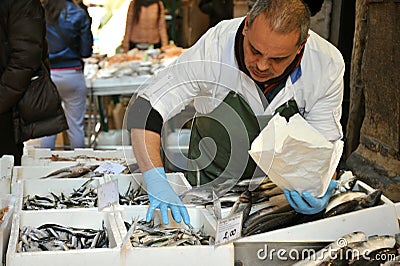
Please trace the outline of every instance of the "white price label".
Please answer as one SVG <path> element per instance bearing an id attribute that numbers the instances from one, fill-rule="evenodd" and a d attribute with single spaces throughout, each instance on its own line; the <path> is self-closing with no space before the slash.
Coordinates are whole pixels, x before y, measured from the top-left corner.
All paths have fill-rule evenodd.
<path id="1" fill-rule="evenodd" d="M 119 202 L 119 196 L 118 185 L 117 180 L 112 180 L 99 185 L 97 190 L 98 194 L 98 209 L 101 210 L 114 204 Z"/>
<path id="2" fill-rule="evenodd" d="M 120 164 L 108 161 L 106 161 L 99 166 L 99 167 L 94 170 L 94 172 L 97 172 L 105 174 L 118 174 L 122 172 L 126 167 Z"/>
<path id="3" fill-rule="evenodd" d="M 240 237 L 242 235 L 241 234 L 243 215 L 244 214 L 240 213 L 239 214 L 225 218 L 221 220 L 218 220 L 217 226 L 217 230 L 215 240 L 215 244 L 218 245 L 230 242 Z"/>

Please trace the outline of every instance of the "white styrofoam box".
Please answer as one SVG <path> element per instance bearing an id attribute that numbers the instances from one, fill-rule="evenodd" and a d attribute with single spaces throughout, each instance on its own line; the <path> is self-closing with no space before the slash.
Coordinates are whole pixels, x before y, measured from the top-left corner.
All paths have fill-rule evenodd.
<path id="1" fill-rule="evenodd" d="M 234 248 L 232 243 L 219 246 L 208 246 L 204 245 L 188 246 L 164 247 L 133 247 L 129 241 L 122 250 L 121 255 L 125 257 L 120 259 L 125 261 L 125 265 L 146 265 L 148 266 L 169 265 L 173 266 L 188 265 L 194 266 L 199 265 L 217 265 L 221 266 L 226 265 L 230 266 L 234 264 Z M 216 220 L 203 208 L 187 208 L 191 221 L 191 225 L 196 229 L 203 227 L 204 232 L 215 237 L 216 227 Z M 124 239 L 127 233 L 124 221 L 131 223 L 135 217 L 144 219 L 147 211 L 147 206 L 133 206 L 131 207 L 125 207 L 124 211 L 115 214 L 116 222 L 121 234 L 121 239 Z M 159 215 L 154 215 L 155 224 L 160 223 L 160 219 Z M 169 216 L 170 224 L 172 224 L 172 218 Z"/>
<path id="2" fill-rule="evenodd" d="M 362 231 L 367 235 L 393 235 L 399 232 L 399 226 L 395 209 L 392 202 L 382 194 L 381 200 L 384 204 L 360 210 L 319 220 L 259 234 L 241 238 L 234 242 L 255 242 L 278 241 L 295 241 L 299 242 L 304 241 L 316 242 L 323 241 L 333 241 L 346 234 L 356 231 Z M 358 180 L 353 190 L 361 190 L 370 193 L 376 190 Z"/>
<path id="3" fill-rule="evenodd" d="M 21 180 L 30 179 L 40 179 L 57 170 L 68 167 L 73 166 L 77 164 L 76 162 L 59 162 L 61 163 L 46 165 L 48 166 L 14 166 L 11 181 L 11 190 L 12 194 L 16 194 L 18 193 L 17 188 L 17 182 Z M 50 179 L 46 179 L 44 180 L 48 180 Z"/>
<path id="4" fill-rule="evenodd" d="M 1 222 L 0 223 L 0 263 L 3 263 L 5 261 L 5 257 L 9 238 L 11 229 L 12 220 L 12 216 L 14 209 L 14 205 L 15 197 L 10 194 L 5 195 L 3 193 L 0 199 L 0 209 L 4 208 L 8 206 L 8 210 L 4 215 Z"/>
<path id="5" fill-rule="evenodd" d="M 42 148 L 35 148 L 29 146 L 24 150 L 24 154 L 21 159 L 21 166 L 32 166 L 37 165 L 47 166 L 53 164 L 63 163 L 66 161 L 52 161 L 51 158 L 52 155 L 58 156 L 61 158 L 72 159 L 76 163 L 94 164 L 98 164 L 105 160 L 123 162 L 128 164 L 137 163 L 131 146 L 123 146 L 119 149 L 111 150 L 94 150 L 90 148 L 76 149 L 68 151 L 63 151 L 53 150 Z"/>
<path id="6" fill-rule="evenodd" d="M 14 157 L 10 155 L 5 155 L 0 158 L 0 195 L 10 194 L 11 190 L 11 182 L 12 170 L 14 166 Z"/>
<path id="7" fill-rule="evenodd" d="M 89 179 L 85 178 L 62 178 L 58 179 L 28 179 L 20 180 L 16 186 L 18 187 L 17 191 L 18 199 L 16 205 L 16 210 L 22 210 L 23 204 L 23 198 L 28 195 L 50 196 L 51 198 L 50 191 L 59 196 L 62 192 L 67 196 L 85 183 Z M 129 187 L 132 188 L 137 189 L 144 186 L 145 191 L 145 183 L 141 174 L 121 174 L 119 175 L 112 175 L 111 178 L 118 180 L 118 186 L 120 194 L 125 194 Z M 167 173 L 167 179 L 177 194 L 192 188 L 182 173 Z M 98 182 L 94 181 L 90 185 L 94 187 L 98 187 Z"/>
<path id="8" fill-rule="evenodd" d="M 118 229 L 112 227 L 113 225 L 109 221 L 108 213 L 101 213 L 94 210 L 73 209 L 67 212 L 53 211 L 44 213 L 42 212 L 22 212 L 14 214 L 10 238 L 7 253 L 7 265 L 11 266 L 32 265 L 36 266 L 56 265 L 75 266 L 80 265 L 84 266 L 91 265 L 103 265 L 107 266 L 120 264 L 120 250 L 116 242 L 114 235 L 118 235 Z M 80 228 L 101 229 L 103 220 L 108 231 L 109 243 L 109 248 L 101 248 L 61 251 L 17 252 L 17 247 L 19 240 L 19 230 L 24 226 L 30 226 L 37 227 L 41 225 L 54 223 L 59 225 Z"/>
<path id="9" fill-rule="evenodd" d="M 395 202 L 395 206 L 398 218 L 400 221 L 400 202 L 396 203 Z"/>

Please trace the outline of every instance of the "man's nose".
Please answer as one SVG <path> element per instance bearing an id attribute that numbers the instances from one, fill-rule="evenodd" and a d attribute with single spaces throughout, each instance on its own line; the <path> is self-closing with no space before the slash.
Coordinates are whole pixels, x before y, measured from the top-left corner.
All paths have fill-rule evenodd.
<path id="1" fill-rule="evenodd" d="M 270 69 L 270 64 L 268 59 L 260 58 L 257 62 L 257 67 L 259 71 L 265 71 L 269 69 Z"/>

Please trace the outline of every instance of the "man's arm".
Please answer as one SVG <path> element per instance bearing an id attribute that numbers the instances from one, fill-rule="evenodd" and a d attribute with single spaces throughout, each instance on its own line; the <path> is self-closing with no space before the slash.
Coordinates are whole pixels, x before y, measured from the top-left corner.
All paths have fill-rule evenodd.
<path id="1" fill-rule="evenodd" d="M 140 168 L 143 173 L 153 168 L 159 167 L 163 167 L 160 151 L 161 139 L 160 135 L 156 132 L 151 131 L 146 129 L 132 128 L 131 133 L 132 147 L 135 154 L 135 157 Z"/>

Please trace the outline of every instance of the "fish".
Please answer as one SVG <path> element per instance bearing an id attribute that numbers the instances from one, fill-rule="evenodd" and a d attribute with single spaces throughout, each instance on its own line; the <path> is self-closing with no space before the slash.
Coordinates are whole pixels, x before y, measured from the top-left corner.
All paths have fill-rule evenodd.
<path id="1" fill-rule="evenodd" d="M 296 213 L 294 210 L 290 210 L 292 211 L 275 214 L 268 214 L 261 217 L 265 218 L 258 221 L 259 222 L 254 222 L 250 224 L 242 230 L 242 234 L 245 236 L 249 236 L 251 235 L 258 234 L 270 231 L 279 229 L 291 225 L 296 219 Z"/>
<path id="2" fill-rule="evenodd" d="M 77 228 L 55 224 L 44 224 L 38 227 L 24 226 L 20 229 L 19 236 L 19 241 L 17 245 L 17 252 L 27 252 L 50 251 L 60 250 L 61 251 L 68 251 L 72 249 L 104 248 L 109 247 L 108 233 L 103 220 L 102 229 L 97 230 L 95 229 Z"/>
<path id="3" fill-rule="evenodd" d="M 42 177 L 42 179 L 49 178 L 73 178 L 80 177 L 96 169 L 99 165 L 93 165 L 87 166 L 81 163 L 78 163 L 78 164 L 68 167 L 63 168 L 50 173 L 44 177 Z"/>
<path id="4" fill-rule="evenodd" d="M 350 191 L 352 191 L 357 181 L 357 177 L 353 175 L 351 171 L 344 171 L 340 173 L 339 172 L 338 184 L 335 189 L 333 193 L 334 194 L 338 193 L 342 193 Z"/>
<path id="5" fill-rule="evenodd" d="M 305 259 L 295 263 L 293 266 L 313 266 L 322 265 L 330 261 L 333 256 L 336 256 L 338 251 L 342 248 L 350 243 L 355 243 L 365 241 L 368 239 L 364 232 L 358 231 L 357 232 L 353 232 L 345 235 L 341 237 L 336 240 Z"/>
<path id="6" fill-rule="evenodd" d="M 394 260 L 398 254 L 399 254 L 397 249 L 395 248 L 379 248 L 381 249 L 374 250 L 367 255 L 354 259 L 351 264 L 353 266 L 381 265 L 387 262 L 394 261 Z M 400 260 L 398 264 L 399 266 L 400 264 Z"/>
<path id="7" fill-rule="evenodd" d="M 372 192 L 370 194 L 359 197 L 357 197 L 349 201 L 346 201 L 330 209 L 326 212 L 324 216 L 325 218 L 334 216 L 362 209 L 377 206 L 381 201 L 382 190 L 376 190 Z"/>
<path id="8" fill-rule="evenodd" d="M 138 221 L 135 221 L 135 228 L 130 236 L 130 240 L 133 247 L 150 247 L 181 246 L 204 245 L 213 245 L 215 241 L 214 237 L 205 234 L 202 228 L 196 230 L 191 227 L 185 228 L 178 228 L 170 229 L 164 228 L 159 224 L 154 226 L 153 221 L 148 223 L 143 220 L 139 219 Z M 128 231 L 131 226 L 133 225 L 127 221 L 123 221 Z"/>
<path id="9" fill-rule="evenodd" d="M 353 251 L 358 251 L 353 253 L 355 256 L 354 260 L 356 260 L 360 257 L 367 255 L 369 252 L 385 248 L 392 248 L 394 247 L 396 242 L 394 236 L 390 235 L 382 235 L 378 236 L 372 236 L 367 239 L 367 241 L 355 243 L 352 243 L 348 245 Z"/>
<path id="10" fill-rule="evenodd" d="M 249 215 L 252 205 L 252 191 L 251 193 L 248 189 L 241 194 L 231 209 L 231 210 L 228 216 L 231 216 L 237 213 L 243 212 L 243 217 L 242 221 L 245 221 Z"/>
<path id="11" fill-rule="evenodd" d="M 365 197 L 367 194 L 364 192 L 359 192 L 349 191 L 351 192 L 346 192 L 337 194 L 332 196 L 330 199 L 328 204 L 325 210 L 327 212 L 333 208 L 344 202 L 350 201 L 355 199 Z"/>

